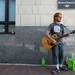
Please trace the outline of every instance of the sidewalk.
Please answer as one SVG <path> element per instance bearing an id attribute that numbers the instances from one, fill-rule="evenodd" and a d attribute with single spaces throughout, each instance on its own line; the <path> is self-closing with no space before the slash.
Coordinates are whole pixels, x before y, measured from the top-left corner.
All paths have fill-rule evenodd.
<path id="1" fill-rule="evenodd" d="M 13 64 L 0 64 L 0 75 L 51 75 L 50 71 L 51 72 L 50 70 L 52 69 L 52 66 L 46 67 L 48 68 L 37 66 L 32 66 L 28 65 L 30 66 L 26 65 L 23 65 L 19 64 L 21 65 L 17 64 L 19 65 L 15 64 L 17 65 Z M 68 71 L 70 72 L 62 72 L 58 75 L 75 75 L 75 72 L 74 72 Z"/>

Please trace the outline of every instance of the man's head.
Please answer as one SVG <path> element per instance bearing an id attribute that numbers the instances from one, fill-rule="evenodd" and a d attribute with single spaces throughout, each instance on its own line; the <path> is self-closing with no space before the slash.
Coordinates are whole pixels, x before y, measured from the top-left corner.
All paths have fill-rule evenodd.
<path id="1" fill-rule="evenodd" d="M 58 12 L 59 13 L 55 13 L 53 18 L 54 20 L 54 22 L 61 22 L 62 17 L 62 13 Z"/>

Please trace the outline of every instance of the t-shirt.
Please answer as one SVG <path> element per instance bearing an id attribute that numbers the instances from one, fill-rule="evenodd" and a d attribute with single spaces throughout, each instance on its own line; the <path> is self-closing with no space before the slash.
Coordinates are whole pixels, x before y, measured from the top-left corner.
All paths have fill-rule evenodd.
<path id="1" fill-rule="evenodd" d="M 48 30 L 50 30 L 50 34 L 53 35 L 53 34 L 57 34 L 58 37 L 59 35 L 59 37 L 64 35 L 64 25 L 63 24 L 59 24 L 53 23 L 49 25 Z M 60 44 L 62 42 L 62 38 L 59 42 Z"/>
<path id="2" fill-rule="evenodd" d="M 49 25 L 48 30 L 50 30 L 50 34 L 57 34 L 59 36 L 63 36 L 64 32 L 64 25 L 63 24 L 59 24 L 53 23 Z"/>

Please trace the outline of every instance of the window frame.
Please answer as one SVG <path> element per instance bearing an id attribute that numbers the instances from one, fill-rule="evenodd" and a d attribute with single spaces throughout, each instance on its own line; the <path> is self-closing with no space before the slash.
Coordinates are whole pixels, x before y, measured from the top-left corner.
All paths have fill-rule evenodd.
<path id="1" fill-rule="evenodd" d="M 0 34 L 15 34 L 15 30 L 14 33 L 10 32 L 9 31 L 9 25 L 14 25 L 15 27 L 15 21 L 9 21 L 9 0 L 5 0 L 5 21 L 0 21 L 0 25 L 4 25 L 5 32 L 4 30 L 4 32 L 0 32 Z"/>

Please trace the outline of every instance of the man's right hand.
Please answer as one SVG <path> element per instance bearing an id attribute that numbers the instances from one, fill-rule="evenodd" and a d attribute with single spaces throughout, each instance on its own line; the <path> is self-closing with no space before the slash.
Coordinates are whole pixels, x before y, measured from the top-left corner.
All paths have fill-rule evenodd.
<path id="1" fill-rule="evenodd" d="M 56 44 L 58 42 L 54 39 L 52 39 L 53 43 Z"/>
<path id="2" fill-rule="evenodd" d="M 50 31 L 47 31 L 46 34 L 52 41 L 55 45 L 57 41 L 50 36 Z"/>

